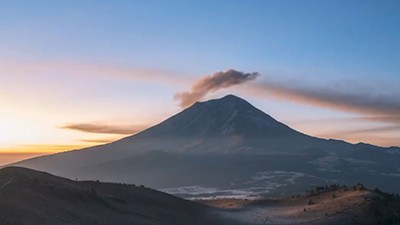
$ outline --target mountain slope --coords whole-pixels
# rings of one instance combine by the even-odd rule
[[[158,188],[166,188],[186,186],[201,186],[228,189],[256,188],[271,193],[275,190],[280,194],[288,192],[299,191],[310,185],[328,184],[333,182],[350,183],[356,179],[374,187],[378,186],[390,192],[400,191],[400,165],[400,148],[383,148],[366,144],[352,144],[338,140],[327,140],[306,135],[294,130],[261,111],[242,99],[231,94],[220,99],[197,103],[157,125],[139,133],[112,143],[83,149],[30,159],[14,164],[20,166],[46,171],[62,176],[72,178],[141,183]],[[262,177],[270,177],[271,181]],[[291,187],[297,187],[296,191]]]

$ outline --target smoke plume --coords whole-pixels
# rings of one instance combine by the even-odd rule
[[[211,75],[204,77],[193,84],[190,91],[185,92],[177,93],[174,98],[180,101],[180,106],[185,107],[189,106],[195,102],[200,100],[210,92],[214,92],[218,90],[227,88],[232,86],[237,85],[256,79],[260,74],[256,72],[250,73],[245,73],[231,69],[228,70],[217,72]]]

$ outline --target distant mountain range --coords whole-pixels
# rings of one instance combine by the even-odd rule
[[[352,144],[338,140],[329,140],[313,137],[299,132],[276,120],[239,97],[229,95],[219,99],[197,103],[157,125],[136,134],[108,144],[26,160],[13,164],[19,166],[45,171],[58,175],[71,178],[143,184],[185,197],[224,196],[250,196],[256,194],[280,195],[294,193],[315,186],[335,183],[350,184],[361,182],[370,187],[377,187],[390,192],[398,192],[400,188],[400,148],[396,147],[385,148],[362,143]]]

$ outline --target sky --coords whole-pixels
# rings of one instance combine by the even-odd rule
[[[400,146],[400,19],[400,1],[330,1],[326,0],[286,1],[223,1],[167,1],[145,0],[141,1],[103,0],[90,1],[2,0],[0,7],[0,164],[38,155],[70,150],[110,142],[142,130],[158,123],[193,103],[232,94],[242,97],[271,116],[304,133],[324,138],[342,139],[354,143],[363,142],[384,146]]]

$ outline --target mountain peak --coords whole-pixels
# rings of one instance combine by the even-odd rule
[[[247,101],[239,97],[232,94],[229,94],[221,98],[217,99],[212,99],[207,101],[199,102],[195,102],[200,104],[203,103],[235,103],[239,104],[241,103],[245,103],[250,104]]]
[[[295,131],[283,124],[277,121],[267,114],[258,109],[245,100],[234,95],[227,95],[222,98],[199,102],[186,109],[156,126],[138,135],[141,136],[165,136],[177,138],[198,138],[202,140],[212,138],[230,137],[253,138],[270,138],[280,136],[285,136],[292,135]]]
[[[237,96],[232,94],[229,94],[221,98],[220,99],[220,100],[229,101],[245,101],[245,100]]]
[[[212,99],[207,101],[201,102],[196,102],[192,107],[196,108],[201,107],[205,107],[211,110],[221,110],[225,111],[226,114],[235,113],[239,111],[247,110],[248,111],[259,110],[250,104],[250,103],[243,99],[234,95],[230,94],[218,99]],[[189,109],[191,108],[190,106]]]

